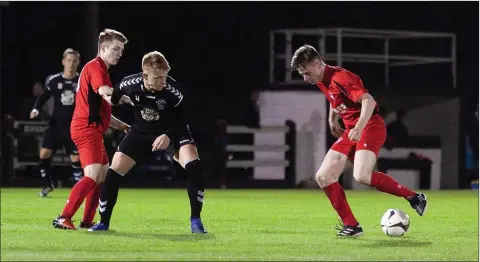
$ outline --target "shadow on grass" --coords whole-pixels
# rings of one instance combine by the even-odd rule
[[[423,247],[432,245],[432,242],[426,241],[419,241],[411,239],[386,239],[384,240],[378,240],[366,241],[360,245],[363,245],[361,246],[374,247]]]
[[[116,230],[110,230],[108,231],[86,232],[84,233],[88,234],[105,236],[124,237],[129,238],[146,239],[150,238],[155,239],[161,239],[169,241],[180,242],[192,242],[215,239],[214,235],[210,233],[206,234],[196,234],[190,233],[180,234],[144,233],[117,232]]]

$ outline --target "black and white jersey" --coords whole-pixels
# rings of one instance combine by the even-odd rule
[[[58,124],[62,125],[69,126],[71,121],[74,109],[75,103],[75,98],[76,90],[79,78],[78,72],[73,79],[65,79],[62,73],[58,73],[50,76],[46,78],[44,92],[38,98],[35,104],[33,109],[40,109],[53,95],[54,103],[54,107],[52,115],[50,119],[50,124]]]
[[[186,125],[186,116],[184,110],[184,92],[179,89],[176,81],[172,77],[167,76],[166,86],[160,91],[150,91],[144,88],[142,73],[140,73],[124,77],[118,86],[119,87],[115,87],[112,97],[112,103],[116,105],[122,95],[128,96],[134,104],[135,116],[135,122],[132,127],[139,131],[153,133],[157,135],[166,134],[171,138],[176,135],[178,130]]]

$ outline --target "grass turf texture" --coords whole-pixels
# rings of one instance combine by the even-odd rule
[[[204,235],[194,235],[189,230],[189,206],[186,190],[147,189],[121,189],[112,219],[111,232],[64,231],[54,229],[51,225],[53,218],[61,212],[70,189],[58,189],[51,193],[51,198],[40,198],[36,196],[38,189],[20,189],[9,188],[1,190],[1,260],[120,260],[124,261],[133,260],[384,260],[478,260],[479,245],[478,216],[478,191],[447,191],[427,192],[429,202],[426,217],[419,217],[405,200],[374,191],[347,191],[347,197],[365,232],[364,236],[353,239],[336,238],[334,226],[338,218],[323,192],[319,190],[207,190],[204,207],[203,222],[210,234]],[[411,227],[403,238],[392,238],[383,234],[379,225],[381,216],[389,208],[398,208],[408,213],[411,219]],[[78,224],[84,211],[82,207],[74,218]]]

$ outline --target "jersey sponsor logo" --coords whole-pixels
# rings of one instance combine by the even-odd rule
[[[73,91],[69,90],[65,90],[65,91],[61,93],[61,101],[62,105],[66,106],[70,106],[74,104],[75,97],[75,93]]]
[[[157,121],[160,117],[160,116],[158,112],[152,109],[146,108],[145,108],[141,110],[141,114],[143,119],[149,122],[153,121]]]
[[[343,104],[341,104],[335,108],[333,108],[333,111],[337,114],[342,114],[346,112],[347,108],[345,105],[346,104],[341,103]]]
[[[156,103],[158,107],[159,110],[163,110],[165,108],[166,102],[164,99],[160,99],[156,101]]]
[[[155,99],[157,97],[153,96],[145,96],[150,99]]]
[[[137,78],[133,78],[126,80],[122,81],[119,87],[121,89],[123,87],[135,84],[139,84],[141,82],[142,78],[143,77],[135,77]]]

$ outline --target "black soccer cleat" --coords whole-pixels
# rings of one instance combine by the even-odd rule
[[[47,197],[48,194],[53,191],[53,187],[47,186],[46,188],[45,186],[39,194],[40,197]]]
[[[417,194],[414,196],[407,198],[412,208],[415,209],[418,214],[418,215],[423,216],[426,210],[427,206],[427,197],[425,194],[419,193],[421,194]]]
[[[94,222],[91,224],[86,224],[85,222],[81,222],[78,227],[78,228],[83,229],[88,229],[96,225],[98,223]]]
[[[339,224],[336,225],[336,229],[340,231],[337,234],[337,236],[344,237],[353,237],[362,236],[363,234],[363,230],[359,223],[355,226],[345,226],[341,220],[339,220]]]

